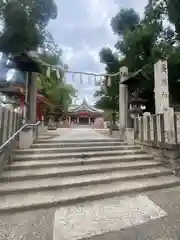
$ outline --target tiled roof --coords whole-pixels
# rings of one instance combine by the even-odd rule
[[[89,105],[85,99],[84,99],[82,103],[83,104],[77,105],[71,105],[69,108],[69,112],[73,112],[84,111],[97,112],[101,113],[105,112],[101,109],[98,109],[93,106]]]

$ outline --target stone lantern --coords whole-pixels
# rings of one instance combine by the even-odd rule
[[[136,118],[143,113],[146,108],[145,104],[146,102],[146,100],[136,97],[132,98],[129,102],[129,108],[128,112],[131,118],[131,119],[135,119]]]
[[[141,114],[142,115],[146,108],[145,104],[146,102],[146,100],[136,97],[132,98],[129,102],[129,108],[128,112],[131,119],[131,124],[134,129],[134,137],[137,138],[138,134],[138,125],[137,116],[138,118]]]

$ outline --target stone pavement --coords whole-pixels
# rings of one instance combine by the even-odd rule
[[[94,207],[89,203],[85,203],[80,205],[76,205],[64,208],[40,210],[30,212],[18,213],[11,215],[0,215],[0,240],[62,240],[66,239],[99,240],[180,240],[180,187],[170,189],[148,192],[142,195],[135,196],[137,200],[145,200],[145,202],[137,202],[136,212],[139,208],[142,212],[133,216],[131,206],[129,206],[129,210],[125,206],[123,210],[124,202],[123,205],[121,200],[118,205],[117,198],[109,199],[113,206],[103,205],[105,200],[96,201]],[[78,217],[82,222],[74,226],[72,225],[75,215],[73,215],[72,208],[77,212],[76,221],[78,221]],[[84,231],[89,231],[90,237],[80,238],[78,237],[82,237],[82,226],[86,226]],[[114,221],[108,221],[116,211],[117,210],[116,216]],[[64,237],[65,229],[62,224],[66,225],[66,230],[71,230]],[[57,212],[61,213],[61,223],[57,218]],[[134,226],[128,226],[127,222],[128,218],[130,224],[130,218]],[[93,224],[92,217],[95,222],[95,231],[92,227]],[[89,212],[81,212],[81,209],[85,209]],[[66,222],[62,222],[64,216],[66,216]],[[101,224],[100,220],[105,221],[106,225],[103,226],[104,222]],[[107,208],[104,215],[102,215],[104,208]],[[151,211],[152,216],[147,217]],[[91,210],[97,210],[97,214]],[[82,219],[82,215],[88,217]],[[78,238],[72,238],[74,234]],[[141,223],[139,220],[144,218],[144,219]],[[125,211],[127,211],[126,218],[125,215]],[[68,216],[72,216],[73,218],[68,218]],[[129,197],[134,199],[134,196]],[[101,231],[100,235],[97,234]],[[149,202],[149,205],[145,205]],[[64,215],[62,214],[64,210]]]
[[[126,228],[122,228],[118,231],[114,231],[97,236],[95,236],[85,239],[92,240],[110,240],[108,239],[115,240],[180,240],[180,187],[179,187],[151,192],[147,192],[145,195],[158,206],[168,214],[166,216],[152,220],[150,220],[142,224],[138,224],[134,226]]]

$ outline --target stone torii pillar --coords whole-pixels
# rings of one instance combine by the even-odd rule
[[[29,72],[28,87],[28,118],[29,122],[34,124],[35,122],[36,124],[36,108],[37,94],[37,90],[36,77],[36,73],[34,72],[30,73]]]
[[[27,111],[25,115],[25,122],[36,123],[36,95],[37,90],[36,83],[37,73],[41,73],[41,69],[39,64],[37,60],[38,59],[38,55],[34,51],[30,51],[27,53],[28,52],[20,53],[20,54],[13,57],[12,56],[12,60],[16,63],[16,68],[21,71],[25,73],[26,73],[27,77],[26,79],[26,83],[27,99],[26,99],[28,104],[27,109]]]
[[[127,78],[128,74],[128,68],[125,66],[124,66],[120,68],[120,75],[119,92],[119,114],[120,132],[120,136],[123,137],[124,137],[124,131],[128,126],[128,86],[124,84],[123,83],[126,78]]]

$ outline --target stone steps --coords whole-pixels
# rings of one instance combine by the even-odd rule
[[[13,158],[15,160],[25,160],[29,161],[30,159],[32,162],[33,158],[35,160],[39,159],[38,160],[58,159],[77,158],[83,158],[81,159],[93,157],[112,156],[120,156],[129,155],[140,154],[144,153],[144,151],[140,149],[136,149],[118,150],[112,148],[111,150],[107,151],[106,150],[102,151],[91,151],[91,149],[88,149],[88,151],[82,152],[74,152],[68,151],[70,152],[62,153],[61,151],[56,153],[32,153],[34,154],[29,153],[26,154],[22,152],[19,153],[17,152],[14,153]]]
[[[180,185],[180,179],[173,176],[171,170],[162,166],[162,163],[155,161],[150,154],[145,153],[139,145],[128,145],[117,139],[96,139],[82,139],[66,141],[40,140],[40,143],[34,144],[29,150],[18,150],[13,153],[13,160],[11,164],[6,167],[4,171],[0,176],[0,213],[29,210],[40,208],[53,207],[57,205],[65,205],[104,198],[119,195],[125,195],[133,193],[146,191],[175,186]]]
[[[48,132],[50,131],[44,133],[40,133],[39,135],[39,137],[38,141],[42,141],[40,140],[44,141],[45,139],[45,141],[53,139],[54,137],[58,137],[59,135],[56,131],[55,133],[51,132]]]
[[[118,144],[120,146],[124,146],[124,142],[111,141],[107,142],[101,141],[93,142],[95,141],[83,142],[73,142],[69,143],[65,142],[57,142],[47,141],[49,142],[45,142],[33,144],[31,148],[36,149],[56,148],[70,147],[88,147],[90,148],[96,146],[116,146]]]
[[[136,149],[140,150],[141,148],[140,146],[132,145],[113,145],[109,146],[94,146],[76,147],[65,147],[47,148],[37,148],[39,149],[34,148],[28,149],[24,149],[16,150],[16,155],[19,154],[31,154],[35,153],[37,154],[44,153],[42,154],[57,153],[65,153],[74,152],[72,153],[81,152],[87,152],[91,149],[92,152],[102,151],[123,150],[131,150]]]
[[[4,181],[5,180],[9,181],[20,180],[30,179],[37,178],[35,179],[44,178],[58,176],[64,176],[62,177],[71,176],[84,175],[88,174],[99,173],[106,173],[119,170],[119,171],[128,170],[144,169],[148,168],[157,167],[161,166],[161,163],[156,162],[152,160],[144,160],[146,161],[125,162],[112,163],[98,164],[94,164],[86,166],[87,165],[67,166],[58,166],[49,168],[48,166],[41,168],[32,168],[34,169],[29,168],[20,170],[7,170],[7,169],[2,173],[0,177],[0,181]]]
[[[31,160],[28,161],[24,159],[20,159],[14,160],[12,164],[11,165],[7,165],[6,169],[9,170],[13,169],[16,170],[31,168],[37,168],[65,166],[73,166],[85,164],[84,165],[100,164],[124,162],[132,162],[137,161],[152,160],[152,156],[149,154],[143,153],[145,154],[135,154],[132,159],[132,155],[118,156],[113,156],[93,157],[84,159],[80,158],[60,159],[52,159],[50,160],[52,161],[40,159],[42,160],[35,160],[35,158],[32,162]]]
[[[46,143],[50,142],[54,144],[57,143],[62,143],[66,144],[65,143],[69,144],[74,143],[90,143],[94,142],[95,143],[102,142],[107,143],[112,142],[123,143],[123,140],[118,138],[108,138],[110,137],[105,138],[101,137],[103,138],[84,138],[82,142],[82,138],[72,138],[72,140],[66,139],[61,140],[57,140],[51,139],[51,141],[50,141],[46,139],[40,139],[36,142],[39,143]]]
[[[149,178],[152,177],[163,176],[167,176],[172,174],[170,170],[160,167],[154,167],[150,168],[142,170],[144,171],[138,170],[129,170],[110,172],[102,173],[94,174],[96,173],[91,174],[72,176],[65,176],[67,177],[58,176],[50,178],[49,177],[40,179],[35,179],[23,180],[20,185],[18,180],[11,182],[0,182],[0,195],[9,194],[14,194],[26,192],[35,192],[45,190],[49,190],[63,188],[75,187],[79,187],[91,185],[111,183],[118,181],[124,181]]]
[[[171,176],[161,176],[153,178],[151,177],[144,180],[141,179],[125,181],[118,181],[111,183],[91,185],[80,187],[73,187],[61,189],[53,190],[55,189],[43,191],[33,192],[14,194],[7,194],[0,197],[0,213],[19,211],[31,210],[41,208],[54,207],[58,205],[65,205],[74,204],[80,202],[88,201],[120,195],[125,195],[140,192],[159,189],[162,188],[176,186],[180,184],[180,180],[178,177],[177,179]]]

